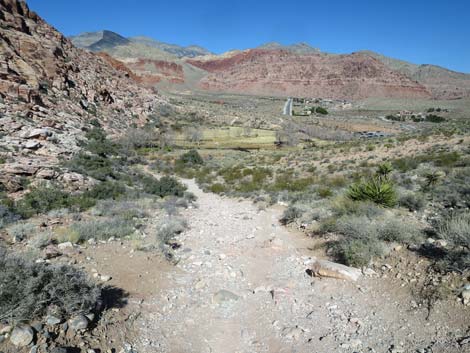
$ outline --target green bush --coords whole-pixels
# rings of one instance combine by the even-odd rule
[[[47,212],[54,209],[66,208],[70,206],[70,195],[67,193],[61,190],[56,186],[49,186],[41,185],[34,188],[21,199],[17,202],[16,209],[19,214],[24,218],[28,218],[34,215]]]
[[[328,115],[328,111],[324,108],[319,106],[315,108],[314,107],[314,112],[322,115]]]
[[[143,188],[145,192],[162,197],[171,196],[183,197],[187,188],[176,179],[172,177],[165,176],[158,180],[152,177],[147,177],[143,178]]]
[[[388,163],[383,163],[378,166],[376,174],[381,177],[387,177],[392,173],[393,169],[393,167],[391,163],[387,162]]]
[[[110,179],[117,179],[118,175],[115,170],[113,164],[109,158],[101,156],[80,152],[73,157],[70,161],[64,163],[64,166],[74,172],[89,176],[93,178],[98,180],[103,181]]]
[[[220,194],[226,192],[226,188],[223,184],[219,183],[215,183],[211,185],[210,184],[209,190],[214,193]]]
[[[437,123],[441,123],[446,121],[446,119],[441,116],[440,116],[433,114],[429,114],[425,117],[425,121],[428,122]]]
[[[96,309],[101,295],[101,289],[89,280],[83,272],[70,266],[59,266],[36,263],[31,260],[11,254],[0,248],[0,321],[12,324],[22,321],[30,321],[36,319],[40,319],[53,309],[55,314],[62,315],[69,317],[75,313],[84,312],[91,312]]]
[[[126,188],[123,184],[119,182],[110,181],[106,181],[97,184],[91,189],[83,194],[83,198],[84,197],[90,198],[96,200],[113,199],[115,200],[122,196],[126,192]]]
[[[184,165],[191,166],[203,165],[204,161],[200,155],[197,150],[193,149],[189,151],[180,156],[178,162]]]
[[[350,186],[347,192],[348,197],[355,201],[371,201],[377,204],[381,205],[385,207],[392,207],[396,205],[397,199],[397,195],[394,186],[391,181],[386,178],[378,177],[373,177],[369,179],[355,184]]]

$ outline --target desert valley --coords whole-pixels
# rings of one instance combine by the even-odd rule
[[[305,43],[287,45],[271,42],[257,47],[216,54],[198,45],[178,46],[144,36],[129,37],[107,30],[66,37],[20,0],[0,0],[0,353],[197,353],[332,353],[464,353],[470,351],[470,75],[429,64],[419,65],[366,50],[343,54],[329,53]]]

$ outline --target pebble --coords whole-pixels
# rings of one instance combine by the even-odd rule
[[[302,329],[298,327],[293,327],[295,328],[285,328],[283,332],[284,337],[288,339],[294,340],[298,340],[303,333],[303,331]]]
[[[34,337],[34,332],[30,325],[21,325],[16,327],[15,327],[11,333],[10,338],[11,343],[16,346],[19,347],[24,347],[28,345],[33,341]]]
[[[61,243],[56,246],[60,249],[62,249],[73,248],[73,244],[70,242],[63,242],[65,243]]]
[[[239,296],[227,290],[221,290],[214,294],[212,299],[213,303],[217,304],[221,304],[225,302],[235,301],[239,300]]]
[[[71,329],[74,331],[83,330],[87,328],[88,326],[89,321],[88,320],[84,315],[78,315],[69,320],[70,329]]]
[[[102,282],[107,282],[111,280],[112,278],[111,276],[107,275],[102,275],[101,274],[100,279]]]
[[[466,289],[464,289],[461,294],[461,295],[463,302],[464,305],[469,305],[470,303],[470,288]]]

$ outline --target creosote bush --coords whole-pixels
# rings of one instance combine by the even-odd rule
[[[192,166],[203,165],[204,161],[200,155],[197,150],[193,149],[181,155],[177,162],[186,166]]]
[[[69,317],[75,313],[82,312],[91,312],[97,308],[97,304],[100,299],[101,289],[87,278],[84,272],[70,266],[60,266],[37,263],[18,255],[9,254],[5,249],[0,248],[0,320],[12,324],[25,320],[40,319],[47,314],[49,310],[54,310],[56,314],[63,315]]]

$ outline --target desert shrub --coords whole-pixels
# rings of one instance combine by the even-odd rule
[[[442,238],[447,240],[456,246],[460,246],[470,248],[470,212],[467,212],[451,216],[442,223],[439,228],[439,234]]]
[[[280,220],[281,223],[285,225],[295,222],[295,220],[299,218],[303,215],[304,211],[296,206],[290,205],[289,206],[284,212]]]
[[[226,187],[223,184],[219,183],[215,183],[211,185],[210,184],[209,190],[214,193],[221,194],[219,193],[224,193],[226,191]]]
[[[274,191],[285,191],[283,190],[294,192],[299,192],[305,190],[313,184],[314,180],[313,178],[303,178],[297,179],[293,177],[292,173],[284,173],[276,176],[274,184],[270,189]]]
[[[338,243],[336,246],[336,256],[338,257],[339,261],[349,266],[354,266],[358,267],[367,266],[373,258],[382,256],[383,252],[383,248],[381,243],[375,239],[370,239],[366,240],[362,239],[353,239]]]
[[[129,153],[129,150],[134,150],[140,148],[151,147],[155,146],[155,135],[150,131],[145,129],[129,128],[121,138],[119,141],[121,148],[124,149],[123,153]]]
[[[420,162],[417,159],[409,157],[405,157],[403,158],[395,159],[392,163],[394,167],[395,168],[400,171],[405,173],[406,172],[413,170],[417,168]]]
[[[92,214],[98,216],[114,217],[118,217],[125,220],[131,220],[135,218],[143,218],[148,216],[147,212],[144,211],[137,203],[128,201],[101,200],[103,201],[98,202],[92,211]]]
[[[470,269],[470,212],[466,211],[466,212],[449,216],[442,221],[438,228],[438,235],[449,242],[449,246],[439,260],[438,258],[437,265],[438,269],[445,271],[465,271]]]
[[[126,192],[126,188],[122,183],[113,181],[106,181],[97,184],[91,189],[83,194],[83,198],[84,197],[90,198],[95,200],[112,199],[116,200]]]
[[[9,323],[14,323],[25,320],[41,319],[50,310],[54,309],[58,314],[70,317],[73,313],[84,312],[91,312],[96,308],[101,294],[101,289],[89,280],[83,272],[71,266],[53,266],[36,262],[16,255],[8,254],[4,249],[0,249],[0,306],[0,321],[5,321]]]
[[[13,211],[12,208],[7,206],[0,203],[0,229],[1,229],[7,226],[7,225],[17,221],[20,219],[20,216]]]
[[[443,117],[438,115],[432,114],[428,114],[427,116],[426,114],[425,120],[426,122],[439,123],[445,122],[447,120]]]
[[[188,166],[192,166],[203,165],[204,161],[200,155],[197,150],[193,149],[189,151],[180,156],[178,160],[178,162],[184,165]]]
[[[128,220],[117,218],[109,218],[111,219],[85,221],[74,223],[68,228],[62,231],[60,235],[61,241],[70,241],[73,243],[81,243],[90,239],[102,240],[106,240],[112,237],[117,238],[122,238],[131,234],[135,231],[134,223]]]
[[[176,235],[180,234],[186,230],[188,226],[187,222],[185,219],[178,217],[168,217],[160,222],[157,229],[157,240],[162,244],[168,244],[172,240],[173,240]]]
[[[45,213],[53,209],[66,208],[70,206],[70,198],[69,194],[61,190],[55,185],[50,186],[40,185],[33,189],[17,202],[16,209],[19,214],[24,218],[28,218],[36,214]]]
[[[407,208],[410,211],[421,211],[424,207],[426,203],[426,201],[424,195],[420,193],[408,192],[401,195],[400,196],[398,202],[399,206]]]
[[[46,231],[35,234],[28,242],[29,243],[27,244],[36,249],[40,249],[44,248],[50,244],[53,243],[53,234],[50,232]]]
[[[398,218],[388,218],[378,223],[378,237],[382,240],[389,242],[393,242],[408,243],[415,242],[421,238],[422,233],[418,226],[414,223]]]
[[[371,201],[382,206],[387,207],[394,207],[397,201],[397,197],[395,189],[391,181],[386,178],[376,177],[371,178],[357,183],[350,186],[347,192],[348,197],[355,201]]]
[[[91,153],[99,156],[104,157],[116,154],[117,151],[116,144],[107,139],[106,134],[102,128],[98,127],[93,127],[93,129],[89,130],[85,135],[88,141],[84,145],[85,149]]]
[[[158,180],[152,177],[146,177],[142,179],[144,191],[150,194],[160,196],[158,197],[174,196],[183,197],[185,192],[186,187],[182,184],[176,179],[168,176],[164,176]]]
[[[335,247],[337,257],[344,263],[351,266],[364,266],[368,264],[372,258],[380,256],[383,254],[383,248],[378,237],[378,231],[376,223],[372,221],[367,217],[363,216],[348,216],[340,218],[336,223],[335,231],[343,235],[342,240],[338,241]]]
[[[345,186],[347,182],[346,178],[342,175],[335,175],[326,180],[325,183],[327,185],[334,188],[340,188]]]
[[[70,170],[93,178],[102,181],[109,179],[117,179],[118,175],[116,172],[110,159],[102,156],[94,155],[82,152],[75,154],[70,161],[64,163],[64,166]]]
[[[7,232],[13,241],[18,242],[20,242],[30,237],[35,233],[36,227],[34,224],[30,223],[18,223],[11,226],[7,229]]]
[[[332,196],[333,194],[332,190],[328,187],[319,187],[316,191],[318,195],[322,198],[327,198]]]
[[[466,209],[470,208],[470,168],[466,167],[467,168],[461,168],[442,180],[442,182],[432,188],[434,199],[442,203],[445,207],[449,208]]]
[[[317,113],[323,115],[327,115],[328,113],[328,111],[324,108],[319,106],[315,108],[314,109],[315,113]]]
[[[365,216],[371,218],[381,215],[385,211],[376,204],[370,201],[354,201],[347,197],[342,196],[332,200],[331,208],[335,215],[339,217],[345,215],[350,215]]]

